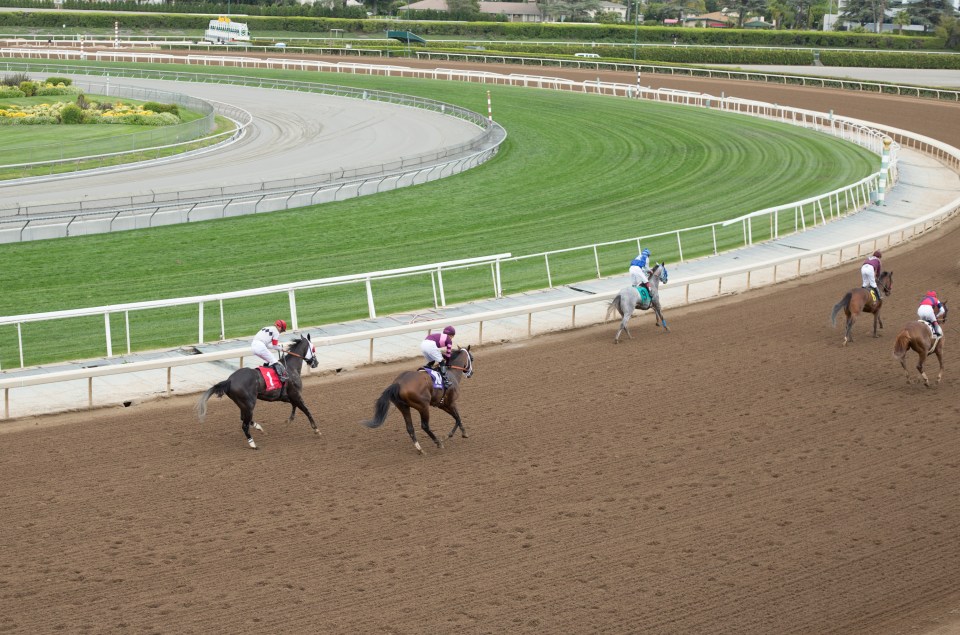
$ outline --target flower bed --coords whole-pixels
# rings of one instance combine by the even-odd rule
[[[119,102],[110,103],[87,101],[81,94],[76,102],[57,102],[50,104],[46,103],[27,106],[12,105],[0,106],[0,125],[92,124],[126,124],[150,126],[162,126],[178,124],[182,121],[177,115],[170,112],[158,112],[144,108],[142,105]],[[0,97],[7,96],[0,92]]]

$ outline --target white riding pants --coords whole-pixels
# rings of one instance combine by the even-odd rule
[[[268,348],[264,343],[259,340],[253,340],[251,347],[254,354],[265,362],[272,365],[280,360],[277,355],[273,350]]]
[[[861,268],[862,282],[863,282],[862,286],[866,288],[869,287],[876,287],[876,275],[874,267],[869,264],[864,264]]]
[[[919,318],[931,324],[939,320],[932,306],[924,304],[919,306],[917,310],[917,314]],[[942,336],[942,329],[939,328],[939,323],[934,328],[938,336]]]
[[[633,265],[629,267],[629,273],[631,277],[631,285],[635,287],[648,282],[649,278],[646,272],[643,268],[637,265]]]
[[[442,363],[444,358],[441,350],[432,340],[426,339],[421,342],[421,351],[427,363],[433,361],[438,363]]]

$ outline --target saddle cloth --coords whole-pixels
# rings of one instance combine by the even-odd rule
[[[422,367],[419,369],[421,372],[425,372],[429,374],[433,382],[433,387],[437,389],[443,389],[442,380],[439,372],[435,370]]]
[[[640,297],[638,308],[645,310],[649,308],[651,304],[651,298],[650,294],[646,288],[647,287],[639,286],[635,288],[638,292]]]
[[[276,372],[272,367],[260,366],[257,368],[263,377],[265,384],[265,391],[270,392],[268,391],[279,390],[282,386],[282,385]]]

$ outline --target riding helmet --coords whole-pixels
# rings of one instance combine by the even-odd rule
[[[287,328],[287,323],[282,319],[278,319],[275,323],[275,325],[280,331],[281,332],[285,332]]]
[[[873,253],[873,257],[879,258],[883,258],[882,257],[881,251],[877,250]]]
[[[448,326],[443,329],[443,333],[449,336],[453,336],[457,333],[456,332],[455,328],[452,326]]]
[[[649,257],[650,255],[650,250],[646,248],[645,248],[641,251],[641,255]]]

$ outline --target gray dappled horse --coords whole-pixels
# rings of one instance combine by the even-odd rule
[[[649,284],[651,295],[650,303],[644,306],[641,301],[641,296],[636,287],[630,286],[623,288],[611,301],[606,314],[607,321],[615,310],[623,317],[614,340],[618,344],[623,331],[627,333],[628,337],[633,338],[626,324],[636,309],[646,310],[653,307],[657,326],[661,326],[669,333],[669,329],[663,317],[659,297],[658,288],[660,283],[667,283],[668,275],[665,266],[661,263],[657,263],[651,273]]]
[[[258,449],[250,433],[250,427],[264,433],[262,426],[253,420],[253,413],[257,400],[287,402],[291,404],[291,413],[287,421],[292,421],[298,408],[306,415],[314,432],[321,435],[313,417],[303,400],[302,390],[301,369],[305,361],[313,368],[317,368],[318,362],[310,335],[294,340],[280,362],[285,365],[289,378],[282,388],[268,391],[261,373],[255,368],[241,368],[230,375],[228,379],[213,386],[202,395],[196,405],[196,411],[201,422],[205,419],[208,399],[214,395],[218,397],[228,396],[240,408],[243,433],[250,448]]]

